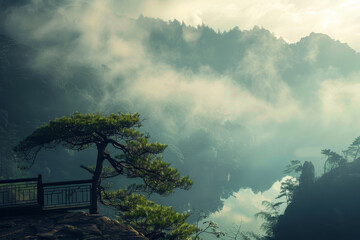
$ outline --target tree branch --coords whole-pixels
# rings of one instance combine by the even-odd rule
[[[95,172],[95,171],[83,165],[80,165],[80,167],[86,170],[92,174],[96,173]]]

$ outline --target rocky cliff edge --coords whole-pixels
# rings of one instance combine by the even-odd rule
[[[4,217],[0,218],[0,239],[3,240],[27,239],[52,240],[62,239],[71,240],[122,240],[144,240],[148,239],[139,234],[139,233],[129,226],[121,224],[116,221],[100,215],[88,214],[84,212],[72,212],[68,213],[50,213],[35,215]]]

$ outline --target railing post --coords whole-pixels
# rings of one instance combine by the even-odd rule
[[[38,203],[40,207],[40,209],[43,209],[44,205],[44,192],[42,180],[42,175],[40,174],[38,175],[37,190],[37,197]]]
[[[92,180],[91,193],[90,200],[91,204],[90,209],[90,214],[98,214],[98,201],[97,184],[95,180],[95,178],[93,175]]]

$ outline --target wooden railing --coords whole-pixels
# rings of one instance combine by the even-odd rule
[[[95,183],[93,179],[87,180],[42,183],[42,176],[38,174],[38,178],[31,178],[8,180],[4,180],[0,181],[0,216],[5,215],[17,214],[26,211],[38,211],[61,210],[89,209],[91,213],[97,213],[97,200]]]

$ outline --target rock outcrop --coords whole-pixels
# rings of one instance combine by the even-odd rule
[[[360,239],[360,194],[359,190],[360,182],[360,159],[353,161],[355,162],[348,163],[327,173],[305,188],[295,194],[293,200],[285,210],[284,215],[280,216],[278,223],[274,230],[276,240],[351,240]]]
[[[115,240],[144,240],[148,239],[139,234],[139,233],[129,226],[121,224],[115,220],[110,219],[104,216],[98,215],[90,215],[84,212],[72,212],[68,213],[47,213],[36,215],[17,216],[0,218],[0,240],[30,239],[53,240],[61,239],[72,240],[104,240],[108,239]]]

